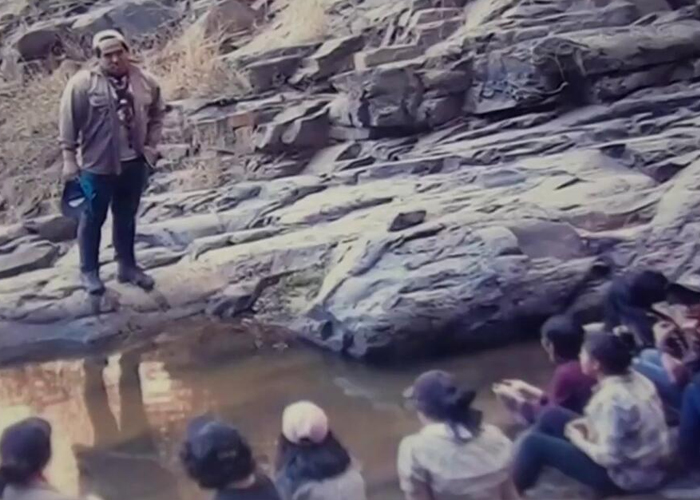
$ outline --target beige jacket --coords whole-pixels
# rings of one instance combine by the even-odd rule
[[[456,440],[452,431],[444,424],[436,424],[425,426],[419,433],[405,438],[400,445],[398,457],[398,470],[401,488],[407,500],[513,500],[519,498],[510,479],[510,468],[513,451],[513,444],[498,428],[486,424],[476,437],[466,428],[459,427],[460,434],[464,441]]]
[[[119,174],[121,170],[119,137],[120,125],[110,84],[107,78],[97,66],[90,69],[82,70],[73,76],[65,88],[61,102],[59,119],[60,141],[65,156],[77,155],[82,169],[97,174]],[[129,76],[134,98],[134,125],[132,131],[132,141],[137,152],[143,155],[149,155],[157,146],[161,137],[165,107],[160,87],[154,78],[136,66],[131,64]]]

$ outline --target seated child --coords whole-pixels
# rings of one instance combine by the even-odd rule
[[[551,405],[559,406],[580,414],[590,398],[595,380],[582,372],[579,360],[579,355],[585,335],[583,328],[579,323],[569,316],[559,315],[549,319],[542,327],[542,344],[551,361],[557,365],[547,391],[520,380],[506,380],[493,386],[493,390],[497,397],[510,411],[519,423],[530,424],[534,422],[543,408]]]
[[[597,378],[598,383],[595,394],[586,407],[584,417],[559,407],[552,407],[543,412],[536,425],[521,442],[514,460],[514,482],[519,492],[524,493],[536,484],[544,468],[551,467],[592,488],[601,496],[635,492],[647,492],[659,487],[666,478],[666,467],[670,450],[669,432],[665,422],[661,403],[656,390],[650,381],[631,369],[632,353],[628,344],[615,335],[600,334],[588,339],[582,350],[581,361],[584,372]]]

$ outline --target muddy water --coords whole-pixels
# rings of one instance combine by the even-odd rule
[[[58,361],[0,370],[0,427],[34,413],[46,417],[54,424],[54,458],[49,471],[50,480],[67,492],[92,492],[108,500],[128,498],[155,499],[195,499],[204,497],[181,474],[176,451],[188,419],[208,411],[237,424],[250,438],[263,467],[268,467],[273,459],[283,406],[298,399],[311,399],[327,409],[336,432],[362,464],[371,499],[391,500],[401,498],[395,475],[395,453],[401,437],[418,429],[416,418],[403,404],[400,392],[425,368],[439,367],[455,372],[463,382],[482,389],[478,405],[486,411],[487,419],[501,425],[508,420],[490,395],[489,386],[501,378],[518,376],[539,384],[549,377],[550,369],[537,343],[519,345],[405,369],[378,369],[344,361],[306,348],[268,349],[244,356],[224,327],[202,339],[198,336],[180,336],[147,349],[80,361]]]

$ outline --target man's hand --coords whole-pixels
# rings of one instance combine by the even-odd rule
[[[79,174],[79,168],[76,161],[66,159],[63,164],[62,175],[62,179],[66,182],[73,180],[77,178]]]
[[[588,439],[588,428],[585,419],[581,418],[572,421],[567,424],[565,428],[565,435],[571,443],[576,444],[576,442],[581,440],[586,442]]]
[[[153,147],[149,146],[144,146],[144,150],[143,152],[146,160],[150,165],[151,167],[155,167],[160,155],[157,149]]]

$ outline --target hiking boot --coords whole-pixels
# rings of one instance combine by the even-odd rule
[[[134,285],[147,291],[153,290],[155,283],[154,279],[145,273],[143,270],[136,266],[119,265],[117,279],[119,283],[128,283]]]
[[[105,290],[105,286],[100,278],[98,271],[93,271],[89,272],[85,272],[81,273],[81,281],[86,291],[91,295],[100,295],[104,294]]]

